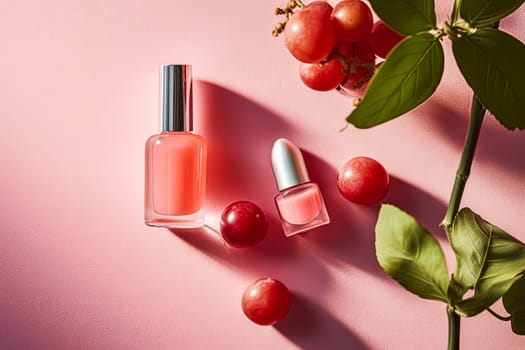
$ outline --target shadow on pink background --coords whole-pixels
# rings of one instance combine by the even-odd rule
[[[301,349],[309,350],[329,348],[330,349],[366,349],[367,347],[363,341],[346,325],[339,320],[328,313],[314,300],[309,299],[297,293],[293,293],[293,302],[289,315],[281,322],[274,327]]]
[[[522,133],[518,131],[510,132],[500,125],[490,113],[486,113],[485,122],[480,134],[480,143],[476,151],[476,162],[488,163],[490,166],[502,168],[502,170],[509,173],[525,182],[525,139]],[[466,114],[460,115],[441,101],[435,101],[434,103],[422,106],[420,110],[432,117],[429,119],[435,128],[441,135],[443,139],[449,142],[456,148],[459,155],[463,147],[463,143],[468,124]],[[454,124],[453,128],[449,127]]]

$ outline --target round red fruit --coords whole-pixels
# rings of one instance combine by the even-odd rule
[[[284,33],[285,37],[285,45],[294,57],[300,61],[306,63],[317,63],[327,58],[335,45],[335,36],[329,19],[333,9],[331,5],[324,1],[314,1],[299,11],[292,15],[285,27]]]
[[[368,157],[356,157],[346,162],[343,166],[339,173],[337,181],[337,185],[340,192],[344,197],[350,201],[361,204],[370,204],[378,202],[382,200],[388,191],[389,185],[389,176],[386,170],[380,163],[373,159]]]
[[[369,6],[361,0],[342,0],[334,8],[331,15],[331,21],[337,41],[350,42],[364,41],[372,30],[373,22],[372,12]]]
[[[358,97],[362,97],[368,85],[368,83],[375,71],[374,65],[375,61],[375,57],[366,40],[361,42],[351,43],[343,43],[338,46],[337,52],[344,57],[347,63],[347,74],[340,87],[339,91],[347,96]]]
[[[311,64],[305,63],[301,63],[299,69],[299,75],[304,84],[314,90],[321,91],[328,91],[334,89],[339,86],[345,77],[344,67],[342,62],[339,58],[335,58],[322,63],[315,63]]]
[[[378,21],[374,23],[372,30],[368,38],[368,41],[373,52],[378,56],[385,59],[388,54],[404,37],[403,35],[398,33],[386,25],[382,20],[378,20]]]
[[[339,55],[343,57],[347,62],[352,63],[375,63],[375,55],[369,45],[367,41],[362,41],[360,42],[353,42],[341,43],[337,46],[336,51]]]
[[[240,248],[254,245],[262,241],[267,234],[268,226],[264,212],[254,203],[247,201],[238,201],[231,204],[224,209],[221,216],[220,231],[222,238],[230,245],[237,248]]]
[[[348,96],[362,98],[364,95],[368,86],[370,80],[374,73],[374,68],[359,68],[355,73],[353,68],[350,65],[350,70],[342,84],[340,86],[340,92]]]
[[[261,278],[249,286],[245,291],[242,298],[242,307],[243,311],[248,318],[255,323],[261,325],[274,325],[285,317],[289,310],[291,303],[291,297],[288,288],[281,282],[275,279],[269,278]]]

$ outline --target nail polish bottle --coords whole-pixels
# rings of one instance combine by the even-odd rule
[[[280,138],[274,142],[272,150],[271,157],[273,172],[279,192],[274,199],[280,216],[283,229],[286,236],[290,236],[305,231],[330,223],[330,221],[320,189],[318,185],[310,181],[301,151],[295,144],[284,138]]]
[[[147,140],[145,148],[145,221],[146,225],[175,228],[188,228],[199,227],[204,224],[204,208],[206,185],[206,166],[207,148],[205,139],[201,136],[192,132],[192,74],[191,65],[170,65],[161,66],[161,98],[160,107],[162,122],[162,128],[160,133],[152,136]]]

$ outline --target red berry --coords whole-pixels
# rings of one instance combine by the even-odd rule
[[[324,1],[314,1],[299,11],[292,15],[287,24],[284,31],[285,39],[285,45],[294,57],[300,61],[306,63],[317,63],[327,58],[335,45],[335,36],[329,19],[333,9],[331,5]]]
[[[340,86],[340,92],[346,95],[359,98],[363,97],[368,86],[370,80],[374,73],[374,68],[360,68],[356,73],[352,73],[352,68],[350,71],[343,82]]]
[[[348,63],[373,63],[375,60],[375,55],[369,45],[367,41],[361,41],[359,42],[355,42],[341,43],[337,46],[336,51],[339,55],[343,57]]]
[[[367,157],[356,157],[346,162],[343,166],[339,173],[337,181],[337,185],[340,192],[347,200],[361,204],[370,204],[378,202],[383,199],[388,191],[389,185],[389,175],[383,166],[375,160]]]
[[[332,24],[334,31],[337,40],[343,42],[351,42],[364,41],[372,30],[373,22],[372,12],[367,4],[360,0],[342,0],[334,8],[331,17]]]
[[[381,58],[385,58],[388,54],[404,37],[403,35],[398,33],[386,25],[382,20],[378,20],[378,21],[374,23],[373,28],[368,38],[368,41],[374,53]]]
[[[275,279],[269,278],[263,278],[256,281],[247,288],[244,293],[242,299],[242,307],[243,311],[248,318],[255,323],[261,325],[274,325],[285,317],[289,310],[291,302],[291,297],[288,288],[281,282]]]
[[[256,205],[248,201],[238,201],[231,204],[225,208],[221,216],[220,229],[221,235],[228,244],[234,247],[240,248],[254,245],[262,241],[266,235],[268,229],[268,225],[263,211]]]
[[[340,87],[339,91],[345,95],[357,97],[362,97],[368,85],[370,79],[374,73],[375,56],[369,46],[367,41],[361,41],[363,42],[351,43],[343,43],[338,46],[337,52],[344,57],[347,63],[347,74]]]
[[[312,89],[319,91],[328,91],[334,89],[339,86],[345,77],[345,73],[342,61],[337,57],[326,62],[309,64],[305,63],[300,63],[299,73],[300,77],[304,84]]]

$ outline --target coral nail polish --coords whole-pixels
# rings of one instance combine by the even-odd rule
[[[179,228],[201,227],[204,223],[204,208],[206,185],[206,166],[207,148],[205,139],[201,136],[192,132],[192,74],[191,65],[162,65],[161,70],[161,103],[162,127],[160,134],[154,135],[147,140],[145,150],[145,224],[152,226]]]
[[[310,181],[301,151],[295,144],[285,138],[281,138],[275,141],[272,149],[271,158],[273,171],[279,192],[274,199],[280,216],[283,229],[286,237],[321,226],[329,223],[330,221],[320,189],[318,185]]]

